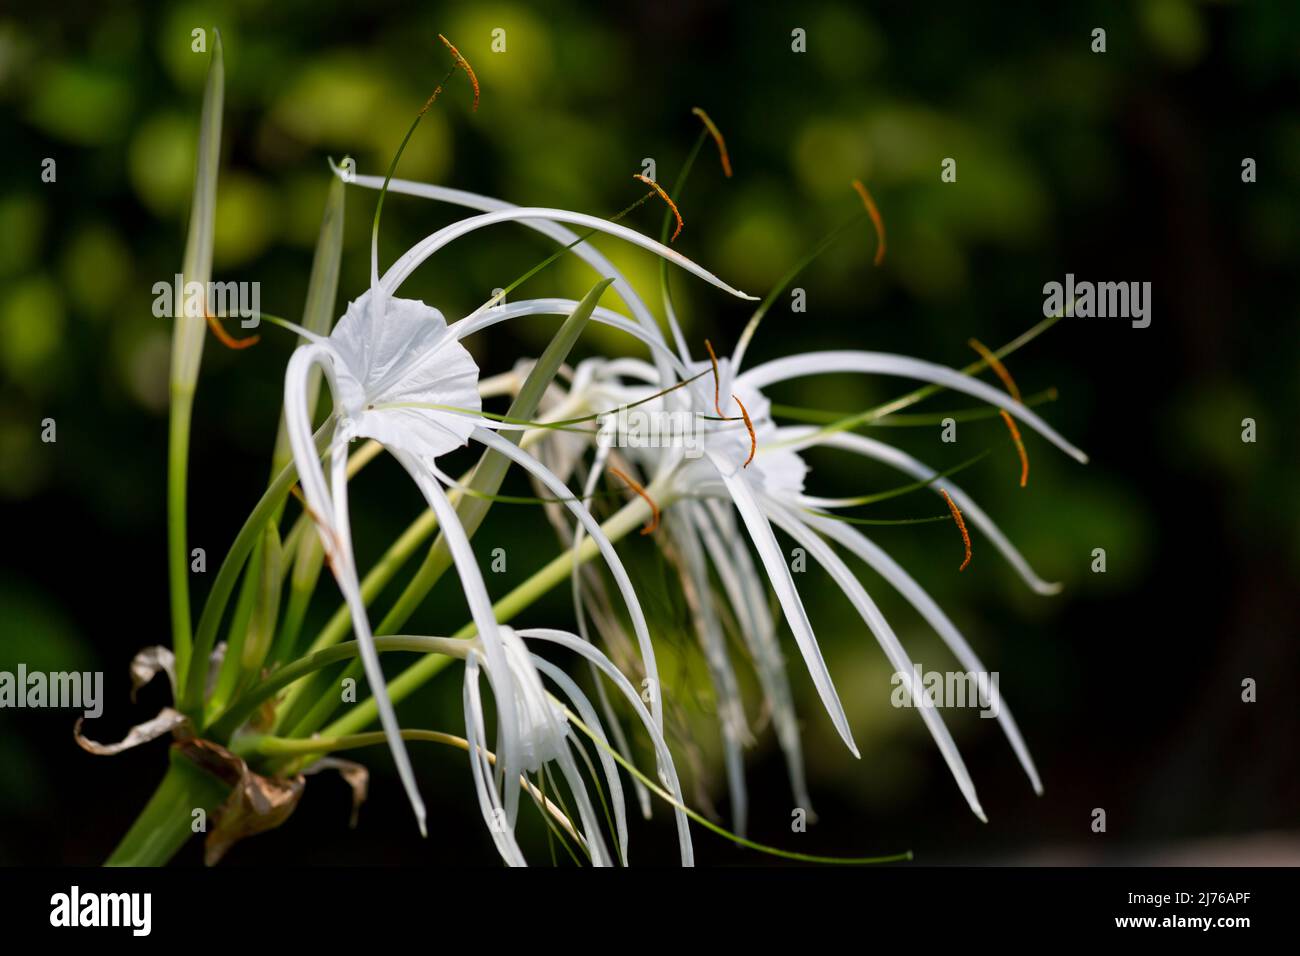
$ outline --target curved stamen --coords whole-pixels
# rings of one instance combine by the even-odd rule
[[[658,506],[645,490],[643,486],[619,469],[610,465],[606,470],[627,484],[631,490],[647,502],[652,512],[651,520],[641,529],[641,535],[648,535],[652,533],[659,527],[661,514]]]
[[[235,339],[223,328],[218,319],[205,308],[204,313],[208,326],[220,342],[228,348],[234,350],[242,350],[257,344],[260,340],[260,335],[256,334],[240,339]]]
[[[756,433],[750,416],[746,408],[737,395],[733,393],[732,397],[741,409],[744,423],[748,431],[751,443],[751,447],[749,455],[742,467],[747,467],[752,461],[756,453],[757,443]]]
[[[1018,403],[1022,402],[1021,394],[1014,380],[1005,366],[996,355],[977,339],[972,337],[968,340],[968,344],[974,349],[995,373],[1002,382],[1013,399]]]
[[[472,85],[474,97],[472,109],[476,112],[479,105],[480,95],[480,87],[475,72],[464,56],[460,52],[443,34],[438,34],[438,37],[450,51],[455,59],[457,65],[465,71]]]
[[[878,241],[878,247],[874,261],[875,266],[879,266],[885,254],[886,248],[885,230],[882,217],[871,195],[864,185],[858,180],[853,180],[852,185],[861,198],[876,230]]]
[[[1029,463],[1025,447],[1020,433],[1011,415],[1004,409],[998,409],[1009,430],[1019,455],[1022,467],[1020,481],[1020,487],[1026,487],[1029,468]]]
[[[703,123],[717,146],[723,171],[726,178],[732,178],[732,169],[729,156],[724,139],[719,129],[705,111],[698,107],[693,107],[692,111]]]
[[[965,552],[963,561],[958,570],[963,572],[971,561],[971,544],[970,537],[961,512],[945,488],[940,487],[939,491],[949,506],[953,519],[956,523],[962,536]]]
[[[669,195],[657,182],[642,174],[633,174],[633,178],[638,180],[650,186],[664,201],[670,209],[676,220],[676,227],[668,242],[673,242],[681,232],[684,223],[677,206]]]
[[[709,340],[705,338],[705,344],[712,366],[712,373],[714,378],[715,392],[715,409],[720,419],[725,420],[726,417],[720,407],[720,381],[718,360]]]

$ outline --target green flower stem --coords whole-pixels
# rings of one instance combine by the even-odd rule
[[[360,648],[356,641],[349,641],[309,654],[277,670],[266,679],[253,687],[211,724],[209,729],[212,735],[221,739],[228,739],[256,712],[259,707],[282,689],[306,676],[339,661],[359,657]],[[376,649],[381,652],[412,651],[423,653],[436,653],[453,657],[463,656],[469,646],[469,641],[423,636],[394,635],[374,638]]]
[[[189,661],[192,647],[192,628],[189,589],[189,555],[187,539],[186,511],[187,460],[194,387],[172,383],[170,404],[167,494],[168,561],[173,647],[176,665],[180,673],[184,673]]]
[[[596,542],[588,535],[575,555],[573,549],[568,549],[493,605],[495,618],[502,623],[506,623],[557,585],[568,580],[574,566],[591,560],[599,551]],[[396,705],[447,666],[449,659],[438,655],[427,655],[388,683],[388,697]],[[611,543],[619,540],[644,523],[652,512],[644,499],[638,497],[627,504],[602,525],[602,530]],[[323,730],[322,735],[328,737],[340,736],[361,731],[378,717],[376,707],[372,697],[359,704]],[[669,504],[661,489],[652,484],[646,493],[664,508]],[[471,622],[454,634],[452,639],[467,639],[477,632]]]
[[[318,737],[298,739],[253,734],[240,737],[232,747],[233,752],[242,757],[262,756],[267,757],[297,757],[317,755],[386,744],[387,738],[384,732],[377,731],[332,738]],[[464,750],[468,750],[468,742],[463,738],[437,731],[417,729],[401,729],[400,734],[403,740],[441,743]]]
[[[154,794],[106,862],[107,866],[160,866],[168,862],[192,835],[193,811],[200,808],[210,815],[230,794],[230,786],[198,767],[173,748],[169,754],[168,769]]]
[[[180,709],[199,724],[201,730],[204,692],[210,655],[215,644],[216,633],[227,603],[250,551],[261,538],[262,529],[275,515],[297,477],[296,469],[291,461],[273,481],[248,517],[222,562],[203,610],[194,642],[193,654],[182,691]],[[321,426],[314,437],[317,449],[322,452],[333,429],[333,416]]]

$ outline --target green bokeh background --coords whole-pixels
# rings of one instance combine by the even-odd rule
[[[1041,317],[1043,284],[1072,272],[1081,279],[1153,282],[1153,325],[1069,319],[1009,361],[1023,390],[1060,389],[1043,414],[1094,457],[1082,468],[1030,436],[1031,483],[1019,490],[1012,452],[991,455],[962,481],[1063,596],[1035,597],[977,535],[973,565],[959,576],[960,545],[946,524],[876,529],[874,536],[938,599],[1000,678],[1047,784],[1036,799],[994,723],[958,712],[951,722],[992,822],[972,819],[915,713],[889,707],[890,668],[847,603],[819,572],[799,581],[863,753],[856,762],[837,740],[789,644],[818,823],[806,835],[790,833],[791,800],[770,730],[749,755],[753,836],[799,850],[852,854],[913,848],[924,861],[1122,861],[1295,852],[1300,769],[1297,454],[1296,216],[1300,191],[1300,14],[1291,3],[1130,3],[968,5],[660,3],[612,10],[578,4],[245,2],[138,7],[72,4],[0,15],[0,490],[5,545],[0,573],[0,667],[105,670],[107,710],[92,736],[110,740],[167,701],[156,687],[129,703],[126,665],[136,648],[167,641],[164,491],[169,324],[151,315],[152,285],[180,269],[206,55],[190,51],[193,28],[221,28],[228,76],[213,278],[258,282],[267,312],[298,316],[329,177],[326,157],[355,156],[361,173],[379,173],[448,60],[435,35],[446,33],[476,67],[484,97],[476,114],[459,75],[411,141],[399,174],[540,205],[611,215],[639,195],[629,176],[649,157],[670,184],[699,129],[690,107],[704,106],[725,132],[736,173],[727,181],[706,149],[680,202],[686,225],[676,247],[738,287],[761,293],[856,204],[849,180],[868,182],[887,222],[889,253],[877,270],[870,229],[845,237],[801,277],[808,313],[779,300],[751,351],[751,361],[818,348],[878,348],[959,366],[973,359],[965,340],[1004,343]],[[67,712],[0,712],[0,863],[100,862],[162,774],[162,744],[107,759],[74,748]],[[234,850],[229,861],[492,862],[463,754],[415,751],[435,831],[420,843],[384,751],[364,755],[377,776],[358,831],[346,829],[346,788],[318,777],[289,825]],[[240,354],[207,345],[191,457],[191,537],[213,567],[264,484],[291,339],[265,326],[262,345]],[[459,317],[550,252],[543,238],[512,225],[474,234],[437,255],[404,290]],[[702,746],[717,761],[710,702],[679,604],[648,541],[627,544]],[[419,498],[388,461],[376,464],[353,492],[357,545],[364,566],[419,512]],[[478,535],[479,551],[506,546],[509,571],[488,581],[501,595],[554,553],[542,514],[501,505]],[[732,348],[748,312],[706,285],[676,274],[673,287],[691,344]],[[906,390],[898,381],[832,376],[772,390],[783,402],[853,411]],[[961,426],[955,447],[931,427],[877,433],[940,467],[1004,439],[995,420]],[[385,262],[457,214],[445,206],[397,196],[387,203],[379,253]],[[556,324],[544,319],[479,336],[470,346],[486,374],[543,348]],[[885,470],[824,451],[810,455],[818,494],[864,493],[900,483]],[[341,299],[365,290],[372,191],[349,192]],[[946,670],[950,659],[912,611],[864,571],[864,578],[917,661]],[[459,681],[448,674],[402,708],[411,725],[459,730]],[[515,293],[580,297],[594,277],[568,258]],[[447,634],[465,620],[464,602],[446,580],[416,618],[426,632]],[[657,264],[646,253],[597,242],[649,298],[656,292]],[[671,861],[665,813],[655,828],[636,825],[633,859]],[[721,864],[765,861],[701,834],[700,858]],[[615,333],[594,328],[578,349],[585,354],[635,350]],[[936,513],[934,499],[916,495],[881,506],[889,518]],[[570,626],[565,596],[557,593],[528,620]],[[661,210],[646,205],[629,223],[657,235]],[[326,580],[312,620],[332,612],[337,597]],[[1259,702],[1240,702],[1243,678],[1259,681]],[[939,181],[943,158],[957,159],[957,183]],[[1258,182],[1241,182],[1242,158],[1257,160]],[[1096,547],[1107,549],[1107,573],[1089,573]],[[42,419],[56,419],[58,442],[41,443]],[[1089,830],[1096,807],[1108,812],[1107,834]],[[1096,26],[1107,29],[1107,52],[1089,51]],[[1256,419],[1258,442],[1240,441],[1244,417]],[[791,52],[792,29],[807,31],[807,53]],[[40,181],[44,158],[57,160],[57,182]],[[506,30],[506,52],[490,51],[496,28]],[[928,411],[968,404],[944,395]]]

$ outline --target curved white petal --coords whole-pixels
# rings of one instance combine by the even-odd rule
[[[458,341],[501,322],[533,315],[571,315],[580,304],[575,300],[560,298],[541,298],[511,302],[474,312],[449,326],[450,334]],[[627,333],[642,342],[657,356],[670,363],[677,374],[683,378],[689,377],[685,366],[675,353],[663,343],[662,339],[647,332],[637,323],[605,307],[598,306],[592,311],[591,320]]]
[[[519,736],[520,716],[517,710],[518,693],[513,685],[513,672],[506,659],[501,629],[497,622],[489,596],[471,546],[454,507],[438,482],[420,460],[401,450],[390,451],[416,483],[436,516],[456,568],[483,650],[497,703],[500,744],[497,753],[497,773],[503,782],[507,818],[512,828],[516,819],[519,793],[518,777],[525,765]]]
[[[466,658],[463,693],[466,733],[473,780],[480,808],[498,851],[507,864],[514,866],[528,866],[515,838],[513,824],[509,821],[494,780],[493,772],[486,754],[484,717],[479,682],[479,661],[474,653]]]
[[[531,655],[533,665],[560,687],[573,704],[582,719],[591,729],[601,743],[608,747],[608,740],[603,732],[600,720],[590,702],[577,685],[564,671],[537,655]],[[628,862],[628,839],[626,819],[626,805],[616,762],[605,747],[596,746],[596,750],[610,793],[610,800],[613,805],[621,861],[625,867]]]
[[[618,269],[602,254],[588,243],[580,243],[568,250],[580,260],[585,262],[604,278],[612,278],[614,282],[612,288],[628,307],[638,322],[662,341],[662,334],[649,308]],[[394,178],[389,184],[390,191],[449,203],[486,212],[516,208],[513,204],[494,198],[461,190]],[[545,220],[523,220],[521,224],[544,235],[565,246],[571,246],[580,236],[561,224]],[[357,175],[351,181],[364,188],[382,189],[384,181],[383,177]],[[680,329],[672,326],[674,341],[685,361],[688,355]],[[665,367],[660,370],[667,375]]]
[[[695,593],[695,602],[688,602],[694,612],[695,624],[715,694],[721,728],[734,832],[743,838],[747,832],[748,796],[744,775],[743,748],[752,738],[749,732],[738,682],[727,651],[725,637],[713,603],[713,593],[702,551],[695,530],[690,522],[675,521],[669,518],[669,532],[683,560],[683,569]]]
[[[837,448],[872,458],[920,480],[930,482],[935,495],[945,490],[961,510],[965,519],[985,535],[1026,583],[1036,592],[1043,595],[1053,595],[1062,591],[1061,583],[1044,581],[1032,568],[1024,557],[976,502],[955,483],[945,478],[936,478],[939,472],[893,446],[860,434],[848,432],[820,434],[817,428],[800,426],[781,430],[782,440],[797,439],[796,448],[817,445]],[[816,499],[804,499],[805,503],[816,504]]]
[[[839,734],[855,757],[860,757],[841,703],[815,637],[810,621],[764,510],[759,504],[743,475],[725,474],[719,465],[719,473],[758,552],[822,702]]]
[[[941,385],[968,394],[1006,410],[1081,463],[1088,463],[1088,456],[1065,439],[1034,412],[1022,404],[1008,400],[1008,395],[983,382],[941,365],[909,357],[885,353],[844,350],[806,353],[777,359],[757,366],[741,374],[737,380],[757,389],[789,379],[821,374],[844,373],[877,374],[909,378]]]
[[[603,681],[596,679],[595,683],[603,714],[610,727],[618,753],[626,760],[631,761],[631,751],[621,725],[606,692]],[[587,622],[581,566],[575,561],[571,573],[571,593],[579,635],[583,641],[591,643]],[[597,449],[581,495],[584,500],[590,500],[604,471],[611,447],[602,443]],[[650,820],[651,814],[650,794],[640,780],[633,778],[634,789],[644,818]],[[572,551],[576,556],[585,537],[585,528],[581,522],[575,522]],[[596,666],[589,663],[594,677],[598,678]]]
[[[917,709],[939,748],[970,808],[982,821],[986,821],[972,781],[956,746],[926,688],[915,680],[913,663],[886,620],[861,584],[829,545],[797,516],[779,504],[769,501],[766,506],[771,519],[804,548],[830,575],[853,605],[876,638],[896,672],[905,683],[912,700],[918,702]]]
[[[914,607],[936,631],[966,671],[978,674],[987,673],[983,663],[958,629],[926,591],[887,553],[853,526],[833,519],[809,515],[803,518],[807,524],[846,548],[874,569]],[[1043,791],[1040,778],[1017,725],[997,686],[994,682],[990,687],[990,700],[982,704],[992,709],[1036,793],[1041,795]]]
[[[386,689],[386,682],[374,644],[352,550],[347,505],[346,479],[347,437],[334,446],[332,453],[333,495],[329,493],[313,440],[306,398],[309,372],[318,365],[336,397],[337,386],[334,374],[334,353],[326,345],[312,344],[296,348],[288,364],[285,387],[285,422],[299,480],[335,577],[349,609],[365,672],[396,767],[417,819],[422,835],[426,835],[426,813],[394,711]]]
[[[685,803],[671,753],[660,729],[645,710],[637,693],[626,677],[594,646],[567,632],[543,628],[531,628],[517,630],[519,637],[552,642],[573,651],[597,666],[628,700],[650,737],[656,753],[660,779],[680,806],[674,808],[677,825],[682,862],[683,866],[693,866],[694,860],[688,818],[681,808]]]
[[[563,482],[532,456],[504,438],[489,431],[479,429],[474,432],[474,438],[518,464],[548,487],[583,525],[598,547],[626,604],[638,641],[646,673],[654,689],[650,709],[657,727],[662,728],[662,698],[656,661],[645,618],[637,596],[621,560],[607,537],[583,504],[574,500],[573,494]]]
[[[543,220],[573,224],[606,233],[652,252],[720,289],[741,299],[754,300],[758,298],[735,289],[678,252],[626,227],[595,216],[564,210],[541,207],[516,207],[466,218],[431,234],[411,248],[390,268],[381,281],[382,287],[391,293],[396,291],[415,268],[448,243],[481,228],[503,222]]]
[[[767,598],[745,543],[737,538],[734,522],[721,501],[702,502],[680,501],[675,507],[691,515],[741,628],[754,659],[756,673],[771,712],[775,734],[784,754],[792,792],[797,806],[804,809],[812,819],[813,811],[806,783],[799,727],[784,661],[767,604]]]

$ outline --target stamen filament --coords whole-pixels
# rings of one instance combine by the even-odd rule
[[[204,313],[208,326],[219,341],[228,348],[234,350],[242,350],[257,344],[260,340],[260,334],[254,334],[242,339],[237,339],[233,337],[223,328],[218,319],[205,309]]]
[[[732,169],[729,156],[724,139],[719,129],[705,111],[698,107],[692,107],[692,113],[700,118],[717,146],[725,178],[732,178]]]
[[[963,572],[970,562],[972,553],[970,537],[961,512],[950,496],[947,490],[941,487],[940,492],[949,506],[953,520],[956,522],[962,537],[965,551],[963,562],[958,569]]]
[[[673,243],[683,228],[683,219],[675,203],[665,190],[656,182],[645,175],[637,173],[632,177],[650,186],[670,208],[676,220],[676,227],[669,241]]]
[[[968,343],[983,359],[993,370],[1017,404],[1022,402],[1020,391],[1008,370],[998,357],[981,342],[975,338],[970,338]]]
[[[641,535],[648,535],[652,533],[659,527],[661,514],[659,507],[649,495],[643,486],[616,467],[610,466],[607,470],[628,485],[630,489],[647,502],[652,512],[651,520],[641,529]]]
[[[1021,468],[1020,487],[1026,487],[1029,469],[1029,463],[1026,450],[1019,430],[1012,416],[1004,409],[998,409],[1009,430],[1021,461]]]
[[[871,195],[865,186],[858,180],[853,180],[852,185],[861,198],[875,228],[878,240],[878,247],[874,261],[875,266],[879,266],[886,252],[886,240],[883,220]]]
[[[475,72],[469,63],[456,47],[443,34],[438,34],[438,37],[450,51],[455,59],[457,65],[465,71],[472,85],[474,96],[472,110],[477,111],[480,98],[480,87]]]
[[[711,361],[715,387],[715,409],[720,420],[728,420],[720,407],[720,381],[718,360],[709,340],[705,339],[706,349]]]
[[[750,416],[746,408],[737,395],[733,393],[732,397],[740,407],[745,425],[748,431],[751,443],[751,447],[749,455],[742,467],[747,467],[752,461],[755,455],[757,444],[756,433]]]

